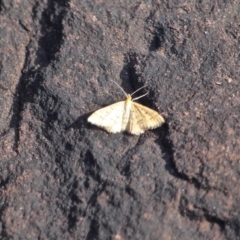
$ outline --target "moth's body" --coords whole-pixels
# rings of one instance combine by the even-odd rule
[[[126,94],[126,100],[115,103],[104,108],[100,109],[95,112],[88,118],[88,122],[89,122],[103,128],[107,131],[111,133],[115,133],[125,131],[129,132],[129,133],[138,135],[142,133],[146,130],[155,128],[163,124],[164,120],[160,114],[153,110],[135,102],[134,103],[130,94]]]

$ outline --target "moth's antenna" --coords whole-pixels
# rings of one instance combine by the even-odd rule
[[[141,87],[131,94],[131,96],[135,94],[137,92],[143,88],[147,86],[148,85],[145,85]],[[145,96],[145,95],[144,94],[144,96]]]
[[[139,99],[147,95],[148,93],[148,92],[136,98],[132,99],[132,101]],[[139,90],[138,88],[137,92]]]
[[[126,97],[127,95],[127,94],[119,84],[112,80],[109,80],[115,83],[122,91],[125,95]]]

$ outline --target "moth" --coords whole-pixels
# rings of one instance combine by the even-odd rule
[[[110,105],[96,111],[88,117],[88,122],[104,129],[108,132],[112,133],[116,133],[126,131],[132,134],[138,135],[144,133],[145,130],[152,129],[156,128],[160,126],[165,122],[163,117],[157,112],[147,107],[132,101],[134,101],[147,95],[148,93],[136,98],[132,99],[132,95],[137,92],[145,86],[141,87],[131,94],[127,94],[117,83],[113,81],[124,93],[126,97],[125,101],[121,101]]]

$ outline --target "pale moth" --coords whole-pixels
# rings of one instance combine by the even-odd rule
[[[133,101],[138,99],[148,94],[147,93],[139,97],[132,99],[132,95],[134,94],[145,86],[140,88],[131,94],[127,94],[117,83],[113,81],[124,93],[126,97],[126,100],[115,103],[103,108],[96,111],[88,117],[88,122],[102,128],[111,133],[116,133],[126,131],[132,134],[138,135],[142,133],[146,130],[156,128],[162,125],[164,121],[163,117],[157,112],[151,109]]]

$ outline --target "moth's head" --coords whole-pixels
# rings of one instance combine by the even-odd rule
[[[130,94],[127,94],[126,99],[126,101],[132,101],[132,98]]]

